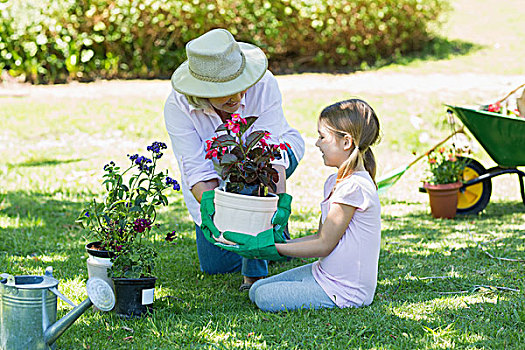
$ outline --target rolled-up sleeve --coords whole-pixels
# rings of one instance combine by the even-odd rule
[[[205,158],[204,142],[198,133],[188,115],[190,111],[185,111],[175,104],[168,100],[164,109],[165,120],[167,131],[170,137],[174,154],[179,164],[182,180],[190,190],[196,183],[216,178],[219,178],[212,161]]]

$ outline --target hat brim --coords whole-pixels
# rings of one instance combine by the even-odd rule
[[[256,83],[262,78],[266,71],[268,66],[268,62],[266,56],[262,50],[256,46],[246,43],[238,42],[240,48],[245,55],[246,63],[244,70],[237,78],[227,82],[209,82],[200,80],[196,78],[190,73],[187,60],[176,69],[171,78],[172,87],[178,92],[186,95],[204,98],[213,98],[229,96],[245,90]]]

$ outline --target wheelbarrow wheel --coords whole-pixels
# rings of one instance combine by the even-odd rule
[[[490,180],[488,180],[460,189],[458,196],[457,214],[466,215],[476,214],[483,210],[487,205],[489,203],[492,189],[492,185]],[[476,178],[486,173],[486,169],[477,161],[467,157],[467,162],[463,174],[463,181],[468,181]]]

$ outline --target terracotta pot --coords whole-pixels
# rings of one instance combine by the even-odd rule
[[[429,195],[429,198],[432,216],[435,218],[446,218],[451,219],[455,217],[457,208],[458,192],[463,183],[459,181],[455,183],[432,185],[425,182],[424,187]]]

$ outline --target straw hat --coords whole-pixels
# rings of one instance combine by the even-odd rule
[[[171,82],[174,89],[180,93],[196,97],[211,98],[229,96],[244,90],[253,85],[262,78],[266,71],[268,63],[266,56],[262,50],[256,46],[242,42],[236,42],[231,33],[224,29],[214,29],[187,43],[186,52],[188,59],[179,66],[172,75]]]

